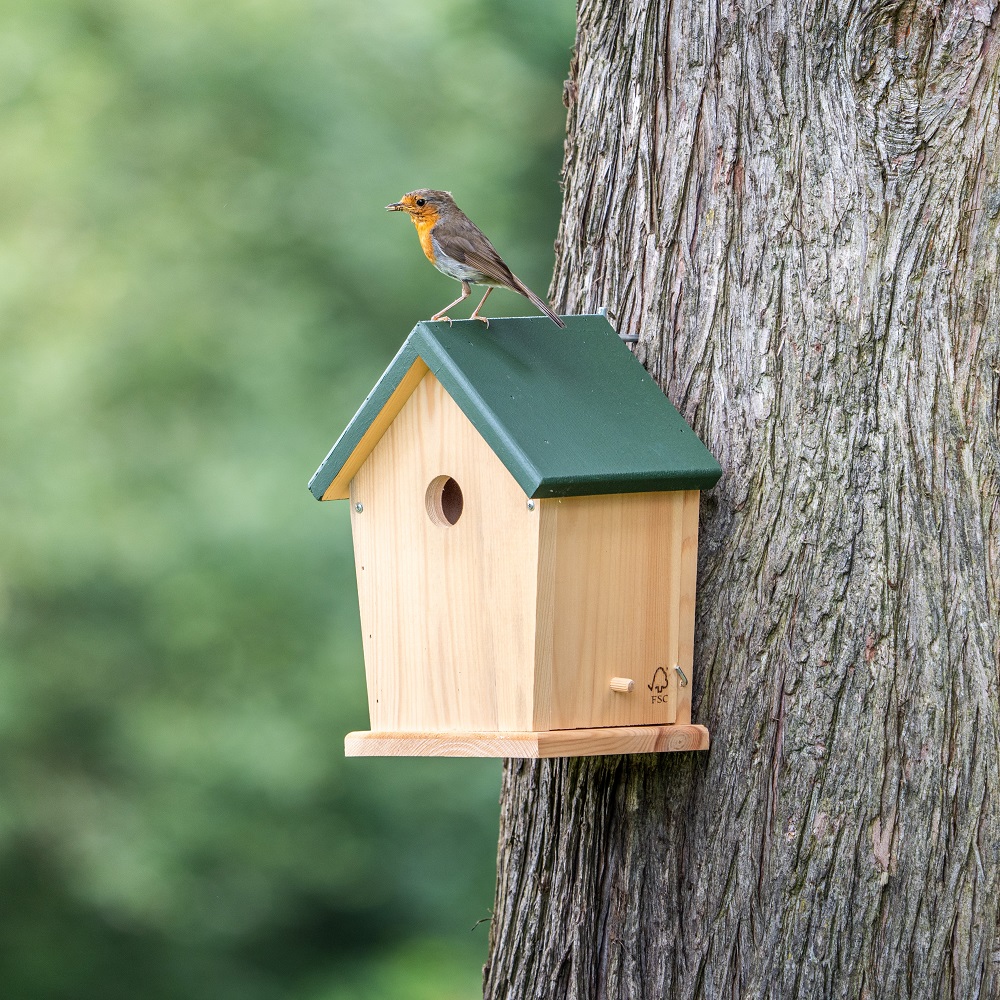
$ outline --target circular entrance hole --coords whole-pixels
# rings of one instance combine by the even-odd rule
[[[425,504],[428,515],[435,524],[444,527],[448,527],[456,524],[463,512],[464,503],[462,491],[456,480],[447,476],[438,476],[428,486],[425,496]]]

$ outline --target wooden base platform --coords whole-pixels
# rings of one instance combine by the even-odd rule
[[[708,729],[699,725],[662,725],[600,728],[535,732],[355,732],[348,734],[345,740],[345,756],[413,756],[541,758],[707,750],[710,744]]]

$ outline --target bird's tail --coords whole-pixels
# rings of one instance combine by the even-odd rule
[[[560,328],[565,328],[565,324],[562,320],[549,305],[548,303],[533,292],[522,282],[514,275],[515,289],[527,298],[539,309],[546,315]]]

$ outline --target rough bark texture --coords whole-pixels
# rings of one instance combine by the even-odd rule
[[[995,998],[1000,996],[1000,427],[1000,142],[1000,15],[995,0],[948,3],[584,0],[570,81],[564,207],[553,296],[568,312],[607,310],[621,331],[639,333],[638,355],[718,457],[726,474],[703,502],[694,712],[713,732],[710,754],[507,763],[504,775],[497,897],[484,995],[492,1000],[627,998]]]

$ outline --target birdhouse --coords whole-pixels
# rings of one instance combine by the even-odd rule
[[[488,329],[476,321],[418,323],[314,476],[309,487],[317,499],[350,499],[371,729],[346,736],[347,755],[406,755],[547,757],[707,749],[708,731],[690,723],[699,493],[717,483],[721,468],[603,316],[569,316],[562,331],[544,317],[492,319]]]

